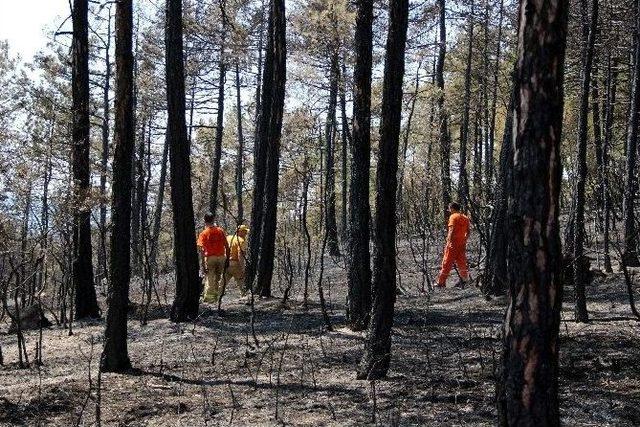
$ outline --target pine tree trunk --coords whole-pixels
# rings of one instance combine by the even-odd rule
[[[356,55],[354,73],[353,104],[353,140],[351,146],[351,155],[349,193],[349,222],[347,243],[348,257],[347,267],[348,287],[348,324],[353,331],[363,330],[368,326],[371,306],[371,274],[369,244],[370,238],[370,206],[369,197],[370,179],[369,175],[370,161],[371,80],[372,70],[372,45],[373,0],[358,0],[356,21],[355,48]]]
[[[385,377],[389,368],[391,356],[391,331],[393,323],[396,288],[396,199],[399,139],[400,134],[406,38],[408,19],[408,0],[391,0],[389,30],[387,39],[384,78],[378,165],[377,166],[375,227],[374,242],[373,282],[374,296],[371,320],[365,344],[365,351],[360,363],[357,378],[373,380]]]
[[[614,135],[614,120],[617,85],[617,61],[611,59],[611,54],[609,54],[607,68],[607,91],[606,100],[605,131],[602,152],[602,188],[603,210],[604,215],[603,234],[604,268],[606,272],[611,273],[612,269],[609,252],[610,234],[610,212],[611,207],[609,191],[609,173],[608,169],[609,161],[609,149],[612,143]]]
[[[223,42],[220,49],[218,91],[216,128],[213,159],[211,170],[211,178],[210,197],[209,210],[216,218],[218,199],[220,192],[220,174],[222,151],[223,128],[224,122],[224,102],[225,92],[226,70],[226,65],[224,61],[224,44]]]
[[[341,237],[343,238],[347,237],[348,217],[348,159],[349,145],[352,139],[350,132],[346,109],[346,66],[343,58],[342,65],[340,92],[341,126],[341,146],[342,150],[341,161],[342,176],[341,183],[342,187],[341,196]]]
[[[499,79],[501,59],[502,36],[504,13],[504,0],[500,0],[499,14],[499,18],[495,64],[494,68],[492,92],[491,109],[490,107],[491,115],[488,139],[489,141],[486,156],[486,166],[485,168],[487,180],[487,187],[489,190],[493,188],[494,162],[494,153],[496,126],[497,104],[497,96],[499,84]]]
[[[251,236],[249,243],[245,276],[245,285],[246,289],[253,288],[258,268],[259,253],[262,239],[262,228],[264,209],[265,184],[267,168],[267,154],[271,105],[273,96],[273,72],[274,62],[273,19],[270,5],[267,29],[267,43],[262,78],[260,108],[258,116],[256,135],[254,146],[254,187],[251,214]]]
[[[588,315],[586,304],[585,287],[588,282],[589,268],[589,261],[584,252],[585,228],[585,205],[586,201],[585,192],[587,169],[587,150],[588,128],[589,99],[595,40],[597,31],[598,13],[598,0],[592,0],[592,6],[591,23],[587,43],[585,50],[582,77],[581,99],[579,113],[577,175],[574,198],[576,202],[574,221],[574,233],[573,256],[575,295],[576,300],[575,317],[577,322],[588,322]]]
[[[142,244],[143,246],[142,235],[143,218],[142,216],[143,206],[145,202],[144,187],[145,174],[144,161],[145,157],[146,133],[147,117],[142,117],[140,121],[141,123],[140,131],[137,142],[137,149],[135,155],[135,161],[134,168],[135,174],[132,181],[135,182],[135,189],[132,206],[131,219],[131,246],[132,250],[131,259],[131,268],[133,276],[141,274],[142,264]]]
[[[110,50],[111,44],[111,10],[108,11],[107,31],[105,49],[105,77],[103,91],[102,107],[103,111],[103,118],[101,126],[102,142],[100,186],[101,201],[100,205],[99,222],[100,245],[98,252],[98,264],[101,271],[101,277],[108,277],[107,260],[107,200],[106,187],[108,170],[109,150],[110,103],[109,98],[110,94],[111,68]]]
[[[635,0],[636,26],[634,34],[635,45],[634,49],[635,65],[633,77],[626,155],[626,160],[624,194],[623,204],[624,224],[624,235],[623,260],[626,266],[631,267],[640,266],[640,261],[638,257],[638,239],[635,221],[635,211],[634,206],[637,188],[636,171],[637,142],[638,134],[638,116],[640,108],[640,0]]]
[[[74,0],[73,5],[72,74],[72,118],[73,122],[72,135],[73,144],[72,157],[72,165],[74,184],[75,202],[73,224],[73,262],[72,269],[73,275],[75,315],[76,319],[91,318],[96,318],[100,316],[100,310],[97,303],[94,281],[92,257],[91,231],[89,197],[91,187],[90,178],[90,129],[89,114],[90,104],[89,77],[88,9],[88,0]]]
[[[325,129],[325,144],[326,153],[325,158],[326,164],[325,171],[326,175],[325,184],[325,196],[324,205],[326,210],[325,217],[325,225],[327,232],[327,242],[330,256],[340,256],[338,241],[336,211],[335,176],[334,154],[336,119],[337,97],[339,73],[339,61],[337,50],[332,53],[331,57],[329,82],[330,86],[328,111]]]
[[[236,97],[237,119],[237,128],[238,146],[237,150],[235,182],[237,203],[237,223],[244,223],[243,190],[243,169],[244,143],[242,119],[241,98],[239,65],[237,61],[235,73],[236,77]]]
[[[459,169],[458,196],[461,203],[466,206],[469,204],[469,187],[467,167],[467,150],[469,135],[469,126],[471,83],[471,65],[473,58],[474,28],[474,0],[471,0],[469,16],[469,21],[467,53],[464,80],[464,93],[462,122],[460,128],[460,160]]]
[[[159,239],[164,201],[164,196],[166,181],[167,163],[168,159],[169,143],[168,139],[165,138],[161,163],[159,181],[154,213],[152,235],[150,245],[150,250],[149,261],[152,271],[156,271],[157,265],[157,259]]]
[[[555,426],[560,425],[558,394],[558,338],[562,297],[561,267],[562,257],[559,229],[559,200],[562,172],[560,149],[563,114],[563,85],[567,27],[568,0],[555,1],[545,0],[541,1],[521,0],[520,4],[513,148],[513,184],[509,190],[508,229],[510,237],[508,255],[509,304],[504,325],[503,350],[497,393],[499,425]]]
[[[284,0],[272,0],[271,7],[272,33],[269,37],[272,39],[273,57],[271,88],[272,92],[267,137],[265,141],[268,145],[264,195],[264,213],[262,219],[258,272],[256,283],[256,287],[261,296],[266,297],[271,296],[271,286],[275,254],[275,240],[277,225],[278,184],[279,176],[280,144],[285,93],[286,71],[286,29],[285,6]]]
[[[436,65],[436,85],[439,91],[437,102],[439,114],[439,143],[441,167],[440,181],[441,187],[443,213],[446,219],[448,216],[448,205],[451,201],[450,153],[450,146],[451,144],[448,127],[448,114],[445,109],[444,100],[444,66],[446,51],[446,17],[445,0],[438,0],[439,14],[439,42],[438,57]]]
[[[196,319],[198,313],[200,287],[198,271],[198,258],[196,250],[194,214],[192,200],[190,150],[185,120],[185,88],[183,54],[182,13],[182,0],[167,0],[165,39],[166,47],[166,73],[167,95],[167,136],[169,143],[171,198],[173,213],[174,237],[174,256],[176,267],[176,293],[170,315],[172,321],[179,322]]]
[[[131,365],[128,355],[127,342],[127,313],[129,296],[131,249],[130,243],[131,227],[132,158],[135,140],[133,97],[133,84],[134,86],[132,41],[133,31],[133,9],[131,0],[121,0],[116,5],[116,85],[114,143],[115,147],[113,167],[112,222],[110,248],[110,287],[107,300],[108,306],[105,335],[105,344],[100,369],[104,372],[119,372],[129,369]]]

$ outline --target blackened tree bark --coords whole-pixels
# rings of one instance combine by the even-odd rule
[[[133,94],[134,79],[133,74],[133,56],[132,45],[133,23],[132,0],[121,0],[116,5],[116,72],[114,156],[113,168],[114,172],[112,202],[112,231],[110,243],[110,286],[107,300],[108,306],[105,335],[105,343],[100,369],[104,372],[119,372],[130,368],[131,364],[128,356],[127,341],[127,315],[130,275],[131,200],[132,184],[132,157],[135,141]]]
[[[237,221],[241,223],[243,220],[244,215],[243,200],[243,169],[244,143],[242,119],[241,98],[239,65],[236,61],[235,73],[236,95],[237,121],[237,132],[238,142],[235,177],[235,183],[237,202]]]
[[[624,238],[623,257],[626,266],[640,266],[640,261],[638,257],[638,239],[635,221],[635,213],[634,206],[637,188],[637,181],[635,176],[636,170],[637,143],[638,133],[638,117],[640,106],[640,0],[634,1],[636,16],[636,26],[634,34],[635,45],[634,49],[635,67],[633,74],[632,90],[627,142],[624,194],[623,204],[624,224]]]
[[[263,69],[261,88],[260,109],[258,115],[256,135],[254,146],[254,187],[251,214],[251,236],[249,243],[245,276],[245,285],[247,289],[254,288],[257,270],[262,237],[262,219],[264,212],[264,190],[267,167],[267,143],[270,119],[270,112],[273,95],[273,69],[274,63],[273,18],[270,5],[267,29],[267,44],[265,52],[265,59]]]
[[[72,73],[72,118],[73,122],[72,135],[73,144],[72,157],[72,169],[74,182],[75,208],[73,223],[73,275],[75,314],[76,319],[91,318],[96,318],[100,316],[100,312],[97,302],[93,276],[92,253],[89,197],[90,187],[90,131],[89,112],[90,104],[89,77],[88,11],[88,0],[74,0],[73,5]]]
[[[405,68],[405,52],[408,17],[408,0],[391,0],[389,30],[387,39],[383,89],[379,152],[377,169],[374,247],[374,260],[373,281],[374,297],[371,320],[365,344],[365,351],[360,364],[357,376],[360,379],[378,379],[386,376],[390,364],[391,354],[391,331],[393,323],[396,288],[396,201],[398,158],[403,88],[403,79]]]
[[[501,57],[502,37],[504,13],[504,0],[500,0],[499,13],[499,19],[496,49],[496,53],[494,69],[493,80],[492,94],[490,112],[490,119],[487,150],[486,157],[485,173],[488,185],[487,187],[489,192],[491,191],[493,181],[494,169],[494,152],[496,127],[497,103],[497,96],[499,84],[499,80]]]
[[[585,211],[585,189],[587,174],[587,144],[590,85],[598,18],[598,0],[592,0],[591,21],[587,43],[585,50],[582,74],[580,111],[579,109],[577,172],[574,198],[576,203],[576,208],[574,214],[574,231],[573,254],[574,279],[576,304],[575,309],[575,317],[578,322],[588,322],[588,314],[586,305],[585,286],[588,281],[589,269],[589,262],[584,253],[585,227],[584,223]]]
[[[271,295],[271,286],[274,262],[275,242],[277,223],[278,182],[279,176],[280,144],[285,93],[286,71],[286,29],[285,6],[284,0],[271,0],[271,19],[273,23],[272,33],[269,37],[273,40],[272,91],[268,129],[266,142],[268,146],[264,194],[264,213],[262,219],[260,249],[256,287],[261,296],[267,297]]]
[[[106,248],[107,244],[107,200],[106,187],[108,170],[110,126],[110,102],[109,100],[112,69],[110,54],[111,42],[111,8],[108,9],[107,34],[105,41],[105,59],[104,63],[105,69],[102,104],[103,114],[101,129],[102,142],[100,188],[101,199],[99,217],[99,224],[100,244],[98,252],[98,266],[101,271],[100,275],[106,278],[108,274],[107,267],[107,252]]]
[[[555,1],[547,0],[539,1],[521,0],[519,12],[520,22],[519,27],[514,119],[513,185],[510,189],[508,216],[510,239],[508,253],[509,304],[504,325],[503,351],[497,391],[499,424],[511,426],[518,425],[545,426],[560,425],[558,394],[558,337],[562,296],[561,268],[562,260],[559,230],[559,200],[561,181],[561,161],[560,150],[564,100],[563,83],[567,28],[568,0]]]
[[[507,231],[508,224],[507,220],[508,198],[512,178],[513,156],[513,115],[515,96],[514,90],[512,90],[508,107],[499,162],[499,172],[494,200],[494,206],[491,217],[491,226],[484,272],[482,277],[481,288],[485,295],[503,295],[507,289],[507,249],[509,238]]]
[[[218,201],[218,197],[220,193],[220,174],[222,150],[223,129],[224,121],[224,99],[225,95],[226,65],[224,55],[224,43],[221,43],[220,51],[217,110],[216,128],[213,157],[211,169],[211,179],[209,211],[216,217]],[[225,26],[223,23],[223,38],[225,35]]]
[[[157,196],[155,206],[149,254],[149,263],[152,269],[156,269],[157,267],[156,262],[157,258],[160,229],[163,209],[166,180],[167,163],[168,159],[169,143],[168,139],[165,138],[160,169],[160,173]]]
[[[404,208],[403,198],[403,194],[405,171],[405,166],[411,132],[413,119],[415,111],[415,108],[419,93],[420,75],[421,63],[418,63],[416,70],[413,95],[411,100],[405,128],[403,134],[402,147],[401,151],[398,178],[398,186],[396,198],[399,207],[397,215],[398,219],[402,217],[402,212]]]
[[[348,302],[349,306],[348,321],[350,328],[355,331],[363,330],[368,326],[371,306],[371,274],[369,244],[370,238],[369,220],[370,216],[369,189],[370,145],[372,45],[373,0],[358,0],[356,17],[354,85],[353,90],[353,140],[350,148],[351,152],[349,195],[349,222],[347,243],[348,257],[347,267],[348,283]]]
[[[467,151],[469,131],[470,98],[471,92],[471,66],[473,58],[474,28],[474,1],[470,0],[469,23],[467,47],[467,54],[464,78],[464,92],[462,122],[460,128],[460,157],[459,170],[458,193],[459,200],[466,206],[469,202],[469,187],[467,167]]]
[[[167,109],[168,116],[167,125],[167,136],[169,143],[171,197],[173,212],[174,238],[174,255],[176,266],[176,293],[170,315],[172,321],[179,322],[195,319],[198,313],[200,290],[198,271],[198,260],[196,251],[194,213],[192,202],[190,150],[185,121],[185,97],[182,22],[182,0],[167,0],[165,36],[166,56]]]
[[[603,210],[604,217],[603,222],[603,236],[604,268],[607,273],[612,272],[611,260],[609,255],[610,235],[610,219],[611,207],[609,191],[609,149],[611,146],[613,138],[615,109],[617,86],[617,62],[611,58],[611,54],[609,52],[607,64],[607,92],[606,99],[605,128],[602,152],[601,170]]]
[[[144,183],[145,181],[145,169],[144,165],[146,146],[147,117],[142,117],[140,121],[140,131],[137,142],[134,167],[135,173],[133,180],[135,183],[135,190],[132,199],[131,228],[131,244],[132,250],[131,263],[132,275],[140,275],[142,268],[143,248],[143,213],[145,201]],[[135,94],[134,96],[134,110],[135,108]]]
[[[437,100],[437,104],[439,115],[439,142],[440,158],[441,162],[440,177],[442,205],[445,219],[448,215],[448,205],[451,201],[450,153],[450,148],[451,142],[448,127],[448,114],[445,108],[444,101],[444,66],[446,51],[446,17],[445,0],[438,0],[439,14],[439,43],[438,56],[436,66],[436,85],[439,91]]]
[[[330,256],[339,256],[340,252],[338,244],[336,209],[334,149],[334,140],[336,125],[336,116],[339,72],[339,59],[337,49],[331,55],[330,61],[329,90],[329,101],[327,117],[325,127],[325,145],[326,153],[325,158],[326,164],[325,171],[326,175],[325,184],[326,187],[324,204],[326,212],[325,215],[325,225],[327,232],[327,242]]]
[[[346,110],[346,70],[345,61],[343,58],[342,63],[340,91],[341,129],[341,145],[342,153],[341,160],[342,178],[341,183],[342,187],[341,196],[341,234],[342,238],[347,236],[348,218],[348,157],[349,145],[351,141],[351,137]]]

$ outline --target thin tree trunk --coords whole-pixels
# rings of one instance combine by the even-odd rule
[[[120,0],[116,5],[116,83],[114,144],[115,148],[113,167],[114,171],[112,205],[112,228],[110,247],[110,286],[107,300],[108,308],[106,323],[104,350],[100,368],[104,372],[119,372],[129,369],[131,365],[128,355],[127,342],[127,314],[129,293],[131,246],[130,247],[131,227],[132,157],[134,149],[135,139],[133,95],[134,88],[132,39],[133,31],[133,9],[131,0]]]
[[[107,266],[107,200],[106,187],[108,170],[109,150],[110,103],[109,100],[110,91],[111,69],[110,49],[111,47],[111,10],[109,9],[107,25],[107,34],[105,42],[105,77],[102,103],[103,117],[101,128],[102,134],[102,142],[101,165],[100,187],[101,201],[100,205],[99,224],[100,244],[98,254],[98,263],[102,277],[107,277],[108,273]]]
[[[403,79],[405,68],[405,52],[408,17],[408,0],[390,0],[390,19],[386,50],[379,150],[379,155],[377,167],[373,278],[374,299],[371,313],[372,317],[365,343],[365,351],[360,363],[357,378],[375,380],[386,376],[390,364],[391,354],[391,331],[393,323],[396,288],[396,203],[398,154],[401,120],[403,85]]]
[[[237,213],[237,219],[238,223],[244,223],[243,194],[243,170],[244,142],[242,120],[241,98],[239,65],[236,61],[236,68],[235,72],[236,76],[236,92],[237,124],[238,144],[236,164],[236,172],[235,179],[236,183]]]
[[[72,75],[72,104],[73,135],[72,166],[75,191],[75,209],[73,221],[73,263],[72,268],[74,291],[75,319],[96,318],[100,316],[100,310],[97,303],[94,281],[92,258],[91,229],[90,217],[89,194],[91,186],[90,179],[90,129],[89,114],[90,104],[89,77],[88,9],[88,0],[74,0],[73,5]]]
[[[348,279],[348,322],[351,329],[355,331],[363,330],[368,326],[371,306],[371,274],[369,244],[370,238],[370,204],[369,200],[370,176],[370,131],[371,109],[372,47],[373,0],[358,0],[357,7],[355,42],[356,55],[354,73],[353,102],[353,140],[351,146],[351,155],[349,193],[349,221],[347,245],[348,249],[347,275]]]
[[[421,63],[418,64],[416,71],[413,95],[411,101],[405,129],[403,135],[401,158],[399,166],[398,183],[398,187],[396,197],[397,202],[399,206],[399,211],[396,217],[401,218],[404,206],[403,201],[403,193],[405,169],[405,165],[407,157],[408,148],[411,131],[411,127],[414,115],[416,103],[418,98],[418,94],[419,88]]]
[[[436,85],[439,91],[437,101],[437,105],[439,113],[439,143],[441,166],[440,180],[442,196],[442,206],[445,219],[448,215],[448,205],[451,201],[450,153],[450,146],[451,144],[448,127],[448,114],[445,108],[444,99],[444,66],[446,51],[446,15],[445,0],[438,0],[439,14],[439,42],[438,57],[436,65]]]
[[[327,241],[330,256],[339,256],[340,252],[338,244],[336,208],[334,154],[336,119],[337,97],[339,73],[339,63],[338,54],[337,50],[331,54],[329,84],[330,84],[328,112],[325,129],[326,166],[325,195],[324,203],[325,209],[325,226],[327,230]]]
[[[471,0],[469,15],[469,26],[468,33],[466,65],[464,77],[464,92],[462,122],[460,129],[460,158],[459,171],[458,194],[459,199],[464,206],[468,205],[469,201],[469,187],[467,167],[467,150],[469,135],[469,123],[471,84],[471,65],[473,57],[474,29],[474,0]]]
[[[211,177],[210,197],[209,210],[216,218],[218,199],[220,192],[220,174],[222,151],[223,128],[224,122],[224,101],[225,93],[226,67],[224,55],[224,43],[222,43],[220,48],[219,69],[218,92],[216,129]],[[223,36],[224,38],[225,27],[223,24]]]
[[[625,264],[630,267],[635,267],[640,266],[640,261],[638,257],[638,239],[635,221],[635,213],[634,204],[637,190],[636,169],[637,143],[638,133],[638,116],[640,108],[640,0],[634,1],[636,17],[636,26],[634,34],[634,40],[635,44],[634,51],[635,64],[633,76],[631,102],[629,120],[626,159],[624,194],[623,204],[624,224],[624,241],[623,256]]]
[[[161,164],[159,181],[154,213],[152,236],[152,239],[150,243],[150,249],[149,262],[153,269],[157,267],[157,258],[159,239],[161,225],[166,179],[167,166],[169,147],[169,142],[167,138],[165,138]]]
[[[489,142],[486,157],[486,166],[485,168],[487,180],[487,187],[488,191],[491,191],[494,172],[494,153],[496,126],[497,104],[497,96],[498,92],[501,57],[502,37],[504,13],[504,0],[500,0],[498,29],[495,65],[493,77],[493,81],[491,107],[491,115],[489,133],[488,138]]]
[[[340,91],[340,99],[341,119],[342,154],[341,158],[342,164],[342,190],[341,194],[342,198],[341,203],[341,235],[344,239],[347,235],[348,219],[348,157],[349,145],[352,139],[351,137],[346,110],[346,68],[344,58],[342,64]]]
[[[563,111],[563,83],[567,28],[568,0],[533,2],[529,0],[521,0],[520,4],[513,148],[513,184],[510,188],[508,218],[510,239],[508,253],[509,304],[504,323],[503,348],[497,392],[499,425],[560,426],[558,392],[558,338],[562,297],[561,267],[562,257],[559,229],[559,200],[562,168],[560,151]]]
[[[131,246],[132,250],[131,269],[134,276],[140,274],[142,269],[142,244],[142,233],[143,219],[142,215],[144,200],[144,181],[145,177],[144,162],[145,157],[146,133],[147,117],[142,117],[140,121],[141,123],[140,131],[137,142],[137,151],[135,154],[134,175],[133,180],[135,183],[135,190],[133,200],[131,216]]]
[[[585,192],[587,169],[587,150],[589,99],[591,79],[591,75],[598,18],[598,0],[592,0],[592,6],[591,21],[587,44],[585,50],[582,78],[581,99],[579,114],[577,173],[577,177],[574,197],[576,204],[574,223],[573,265],[576,303],[575,310],[575,317],[577,322],[588,322],[588,314],[586,305],[585,286],[588,282],[589,266],[589,261],[584,252],[585,228],[585,205],[586,201]]]
[[[200,288],[198,270],[198,258],[196,250],[194,214],[192,200],[190,150],[185,121],[185,88],[183,54],[182,13],[182,0],[167,0],[166,29],[165,37],[166,53],[167,113],[167,137],[169,141],[171,197],[173,212],[174,238],[174,255],[176,267],[176,293],[170,315],[171,321],[180,322],[195,319],[198,314]]]
[[[609,53],[607,68],[607,95],[606,102],[605,133],[602,152],[602,192],[604,218],[603,233],[604,268],[607,273],[613,272],[609,253],[610,233],[610,208],[609,181],[609,173],[608,169],[609,161],[609,157],[608,153],[612,143],[614,135],[614,119],[617,85],[617,61],[612,59]]]

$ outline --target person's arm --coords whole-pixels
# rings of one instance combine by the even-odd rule
[[[208,269],[207,267],[205,253],[204,254],[203,236],[201,233],[198,237],[197,242],[197,246],[200,260],[201,264],[202,271],[206,274]]]
[[[448,232],[447,236],[446,245],[449,249],[450,248],[452,247],[452,242],[454,227],[455,226],[451,225],[448,228]]]

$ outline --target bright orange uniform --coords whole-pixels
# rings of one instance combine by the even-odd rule
[[[205,286],[204,295],[204,302],[211,303],[217,302],[220,295],[224,290],[224,284],[220,283],[223,279],[226,257],[226,245],[227,243],[225,231],[219,226],[207,226],[198,237],[197,244],[203,252],[205,258],[206,266]]]
[[[438,279],[438,286],[444,287],[448,276],[455,262],[462,280],[467,281],[469,277],[467,265],[466,252],[466,244],[470,226],[469,218],[460,212],[455,212],[450,215],[448,224],[449,232],[449,236],[448,243],[445,249],[442,265]]]
[[[214,256],[225,256],[225,247],[226,235],[223,229],[217,226],[207,226],[200,234],[198,238],[197,245],[203,249],[205,257]]]

